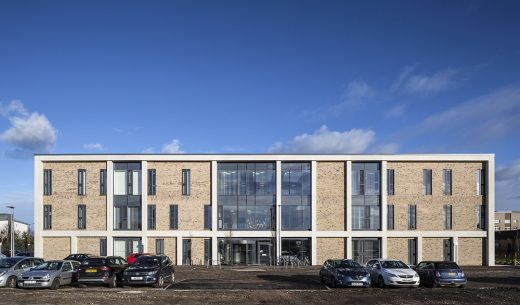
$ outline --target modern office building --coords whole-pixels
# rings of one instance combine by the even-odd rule
[[[0,230],[5,230],[6,232],[10,230],[11,214],[8,214],[0,213]],[[14,226],[15,232],[22,233],[29,233],[29,224],[18,220],[14,219]]]
[[[496,231],[507,231],[520,229],[520,211],[496,211],[495,214],[494,227]]]
[[[125,255],[138,251],[167,254],[178,264],[272,264],[280,260],[320,264],[328,258],[353,258],[362,263],[374,257],[397,258],[412,264],[422,260],[453,260],[462,265],[494,265],[494,155],[483,154],[449,155],[245,155],[134,154],[130,155],[35,155],[35,255],[49,259],[62,258],[71,253],[89,253],[101,255]]]

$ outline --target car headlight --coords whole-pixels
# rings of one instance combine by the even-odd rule
[[[152,271],[148,272],[148,275],[153,275],[157,274],[157,271]]]
[[[415,271],[414,277],[419,277],[418,273],[416,272]]]
[[[41,278],[43,279],[50,279],[50,275],[48,274],[46,274],[46,275]]]
[[[386,272],[387,275],[391,277],[396,277],[398,276],[394,274],[389,272]]]

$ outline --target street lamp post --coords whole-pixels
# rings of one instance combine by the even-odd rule
[[[14,211],[15,207],[13,206],[5,206],[10,209],[11,209],[11,226],[10,224],[11,230],[10,234],[11,248],[10,255],[11,257],[15,255],[15,251],[14,246],[15,248],[14,239]]]

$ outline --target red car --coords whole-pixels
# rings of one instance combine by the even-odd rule
[[[132,253],[128,255],[127,260],[128,264],[132,264],[136,261],[138,257],[145,255],[152,255],[149,253]]]

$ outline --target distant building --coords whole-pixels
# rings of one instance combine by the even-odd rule
[[[14,221],[15,225],[14,224],[15,231],[22,233],[24,232],[28,233],[29,231],[29,224],[24,222],[19,221],[15,219]],[[2,229],[5,227],[9,227],[9,224],[11,220],[11,214],[8,214],[0,213],[0,229]]]
[[[495,218],[494,225],[495,231],[507,231],[520,229],[520,211],[504,211],[500,212],[495,212]]]

